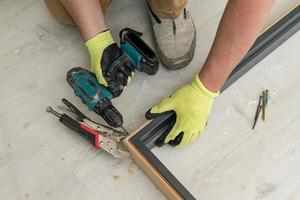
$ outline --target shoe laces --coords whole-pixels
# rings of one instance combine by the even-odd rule
[[[172,20],[172,24],[171,27],[172,25],[173,34],[176,35],[177,27],[178,25],[180,28],[184,25],[184,21],[188,19],[189,17],[189,16],[188,12],[186,8],[184,8],[183,11],[183,16],[184,20],[177,19],[181,16],[178,17],[178,18]],[[153,12],[149,4],[148,5],[148,6],[150,13],[155,21],[159,24],[163,23],[162,22],[160,18]],[[176,24],[175,22],[176,20]]]
[[[160,19],[152,10],[148,2],[148,7],[152,16],[157,23],[160,24],[161,24],[161,20]]]
[[[173,20],[173,31],[174,35],[176,35],[176,31],[178,26],[180,30],[184,25],[186,21],[189,17],[189,16],[188,12],[186,8],[184,8],[183,13],[183,20],[179,18],[182,16],[180,16],[177,18]],[[176,24],[175,22],[176,20]]]

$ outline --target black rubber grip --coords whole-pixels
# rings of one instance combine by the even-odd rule
[[[123,118],[120,112],[114,107],[109,99],[105,98],[100,102],[97,103],[94,109],[94,113],[95,112],[103,118],[106,122],[108,124],[113,127],[117,128],[121,126],[123,123]]]
[[[141,34],[133,30],[129,29],[125,29],[120,32],[121,41],[122,44],[126,42],[130,43],[131,47],[132,46],[141,54],[142,58],[140,61],[140,65],[138,69],[139,71],[144,72],[149,75],[155,75],[159,69],[159,61],[157,56],[153,50],[140,38]],[[123,36],[123,31],[124,33],[126,30],[126,32]]]
[[[63,113],[59,120],[62,123],[66,126],[74,131],[80,135],[84,138],[89,142],[95,146],[96,146],[95,141],[96,143],[96,136],[82,128],[80,123],[75,120],[67,115]]]

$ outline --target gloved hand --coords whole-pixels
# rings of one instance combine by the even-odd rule
[[[99,83],[109,88],[111,92],[112,92],[114,96],[119,96],[123,90],[125,86],[129,83],[134,72],[134,67],[130,60],[124,55],[115,42],[112,37],[110,30],[100,33],[88,40],[85,44],[88,49],[91,59],[91,70],[96,76]]]
[[[167,136],[164,141],[166,143],[174,141],[174,139],[180,137],[182,138],[178,146],[183,146],[195,140],[197,136],[203,133],[206,125],[207,119],[211,110],[213,103],[214,99],[219,93],[214,93],[205,88],[197,75],[193,81],[189,84],[183,87],[176,91],[173,95],[168,98],[163,99],[161,102],[146,113],[146,119],[152,119],[169,111],[174,111],[176,114],[176,121],[172,129]]]

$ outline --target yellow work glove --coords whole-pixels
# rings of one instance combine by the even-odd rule
[[[113,39],[109,29],[106,31],[100,33],[88,40],[85,44],[88,49],[91,59],[91,70],[96,76],[99,83],[109,88],[111,92],[112,92],[114,96],[119,96],[125,87],[129,82],[133,76],[134,68],[132,63],[130,63],[128,59],[126,59],[122,52]]]
[[[169,111],[174,111],[176,114],[176,121],[172,129],[166,137],[163,143],[168,143],[173,141],[180,136],[179,146],[183,146],[195,140],[197,136],[203,133],[206,125],[207,119],[211,110],[213,103],[214,99],[219,93],[214,93],[205,88],[197,75],[193,81],[189,84],[184,86],[178,90],[171,96],[168,98],[163,99],[160,103],[155,106],[149,111],[145,114],[147,119],[152,119],[161,115]]]
[[[110,32],[109,30],[98,34],[87,41],[85,44],[88,49],[91,59],[91,70],[96,76],[100,84],[101,84],[107,87],[109,85],[108,84],[103,75],[101,63],[100,63],[103,53],[104,49],[105,49],[110,45],[115,43],[115,42],[112,37]]]

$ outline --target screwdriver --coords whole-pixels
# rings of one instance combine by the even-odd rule
[[[254,120],[254,123],[252,129],[253,131],[255,127],[260,113],[262,109],[262,102],[263,98],[264,97],[260,96],[259,101],[256,112]]]
[[[269,91],[268,89],[264,91],[263,92],[263,99],[262,112],[263,110],[262,117],[263,121],[265,121],[266,117],[266,108],[268,104],[269,98]]]

